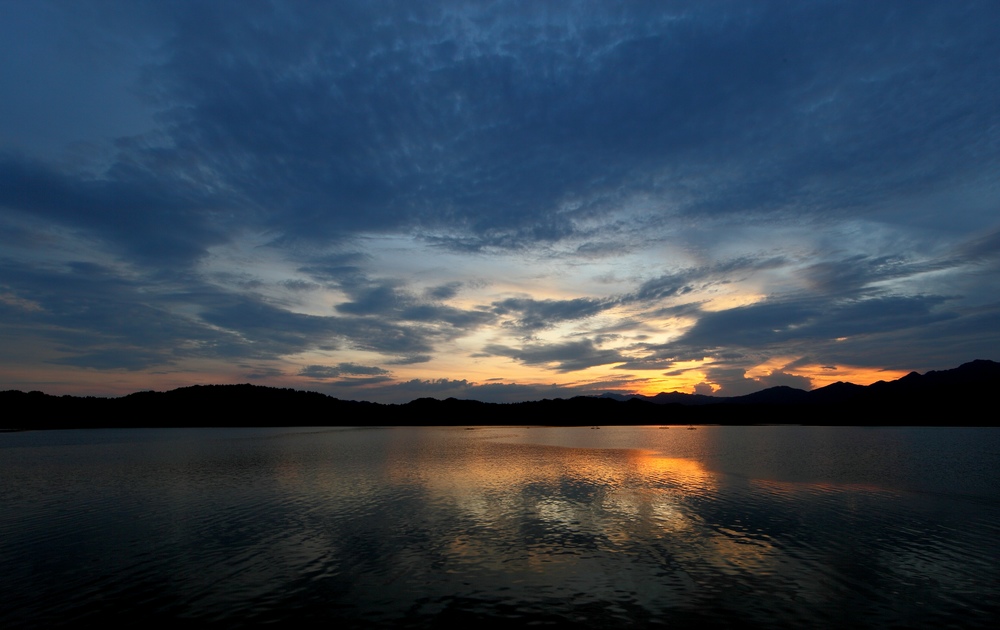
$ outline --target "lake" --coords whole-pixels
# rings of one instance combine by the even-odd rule
[[[544,627],[994,627],[1000,618],[1000,428],[879,428],[767,426],[741,427],[411,428],[134,429],[0,433],[0,628],[161,621],[233,627],[288,622],[345,627],[437,627],[459,623],[477,628],[537,625]]]

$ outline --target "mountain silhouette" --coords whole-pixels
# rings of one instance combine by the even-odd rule
[[[978,359],[949,370],[911,373],[895,381],[879,381],[867,386],[839,382],[810,391],[780,386],[733,398],[671,392],[649,396],[610,394],[503,404],[470,400],[422,398],[400,405],[342,400],[316,392],[252,385],[196,385],[163,392],[143,391],[116,398],[58,396],[13,390],[0,392],[0,401],[6,411],[0,430],[108,427],[337,426],[408,425],[536,425],[721,424],[938,425],[995,424],[988,410],[995,406],[1000,386],[1000,363]]]
[[[881,381],[865,386],[841,381],[809,391],[785,386],[776,386],[745,395],[732,397],[689,394],[679,392],[661,393],[651,397],[636,395],[632,397],[610,393],[603,396],[621,400],[636,398],[659,404],[708,405],[731,404],[750,405],[761,404],[794,405],[804,404],[815,405],[843,404],[859,401],[893,403],[926,402],[939,403],[948,398],[955,402],[993,398],[1000,380],[1000,363],[989,360],[975,360],[950,370],[930,371],[922,375],[914,371],[894,381]]]

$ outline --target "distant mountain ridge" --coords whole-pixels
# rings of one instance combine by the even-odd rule
[[[809,392],[781,385],[739,397],[718,397],[672,392],[651,397],[610,395],[510,403],[487,403],[471,400],[421,398],[401,405],[341,400],[321,393],[254,385],[197,385],[163,392],[143,391],[116,398],[60,396],[12,390],[0,392],[0,403],[5,412],[0,424],[2,430],[105,427],[455,425],[472,425],[757,424],[817,424],[972,425],[997,423],[988,410],[994,407],[1000,390],[1000,363],[978,359],[950,370],[911,373],[895,381],[880,381],[867,386],[838,382]]]
[[[922,375],[916,372],[912,372],[894,381],[879,381],[866,386],[841,381],[809,391],[783,386],[776,386],[745,395],[732,397],[691,394],[678,392],[660,393],[653,396],[627,395],[607,393],[602,396],[619,400],[638,399],[658,404],[703,405],[732,404],[743,405],[766,404],[789,405],[816,405],[843,404],[851,402],[889,402],[898,397],[905,397],[910,400],[938,400],[944,395],[965,398],[986,395],[992,398],[1000,394],[1000,389],[988,389],[1000,386],[1000,363],[981,359],[965,363],[956,368],[939,371],[929,371]]]

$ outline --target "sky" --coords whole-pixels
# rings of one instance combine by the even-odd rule
[[[781,384],[809,390],[841,380],[863,384],[1000,356],[1000,3],[902,1],[482,2],[0,1],[0,389],[106,396],[208,383],[247,383],[318,391],[341,398],[397,403],[427,396],[506,402],[609,392],[654,394],[661,391],[739,395]]]

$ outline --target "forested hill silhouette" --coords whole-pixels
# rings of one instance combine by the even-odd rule
[[[54,396],[35,391],[27,393],[14,390],[0,392],[0,401],[5,411],[0,430],[109,427],[465,425],[497,424],[501,425],[754,424],[783,423],[833,425],[973,425],[994,423],[987,410],[995,405],[1000,388],[1000,363],[978,359],[951,370],[911,373],[895,381],[882,381],[866,386],[840,382],[810,391],[781,386],[738,397],[715,397],[669,392],[652,397],[611,395],[502,404],[466,400],[421,398],[401,406],[342,400],[314,392],[250,385],[200,385],[162,392],[144,391],[117,398]]]
[[[729,397],[688,394],[678,392],[662,393],[649,397],[635,395],[626,397],[614,394],[604,394],[616,399],[636,398],[660,404],[705,405],[731,404],[738,405],[772,404],[781,405],[837,405],[854,402],[908,404],[912,403],[933,404],[948,402],[958,405],[964,405],[973,400],[995,400],[1000,393],[1000,363],[989,360],[975,360],[950,370],[930,371],[922,375],[914,371],[895,381],[879,381],[867,386],[839,382],[809,391],[783,386],[771,387],[748,395]]]

